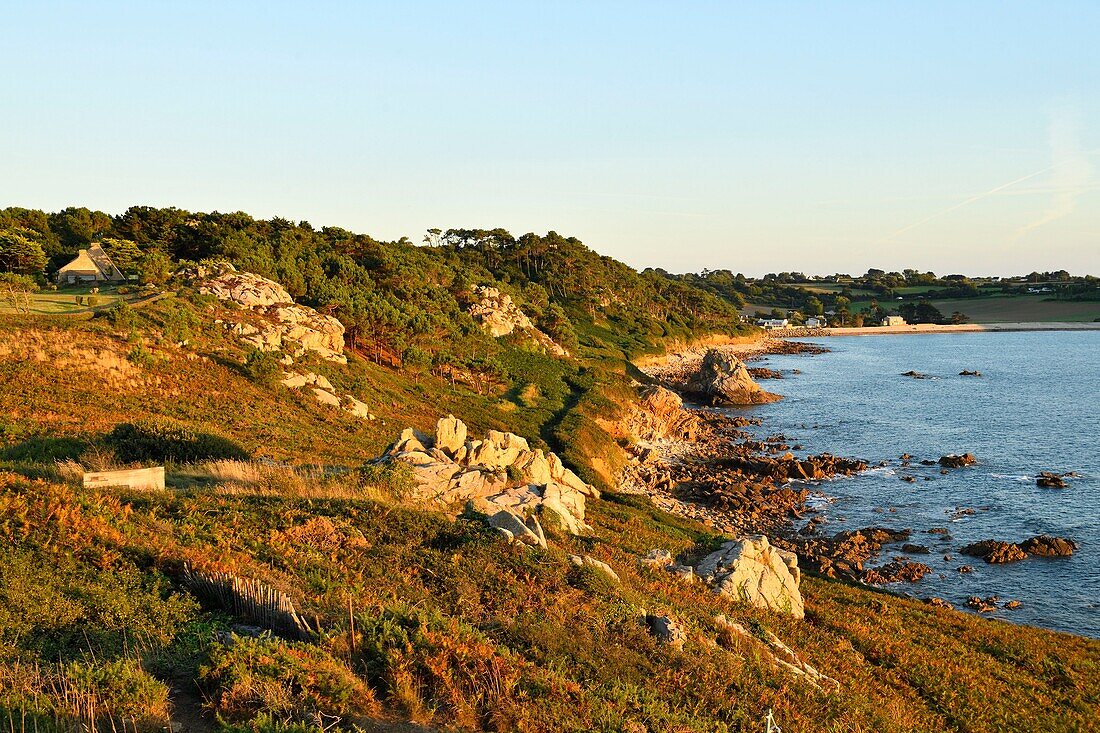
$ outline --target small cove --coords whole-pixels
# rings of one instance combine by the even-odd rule
[[[783,401],[750,409],[764,420],[759,436],[780,433],[803,448],[797,454],[829,452],[888,464],[855,477],[827,481],[817,486],[831,501],[820,503],[825,521],[820,530],[827,534],[874,525],[913,530],[909,542],[929,547],[930,553],[906,555],[934,568],[921,582],[893,584],[891,589],[921,597],[939,596],[960,607],[970,595],[1020,600],[1022,608],[993,612],[995,617],[1100,638],[1100,422],[1100,332],[1034,332],[945,334],[811,339],[832,350],[819,356],[774,355],[753,364],[783,371],[787,378],[762,382],[766,388],[784,395]],[[1065,535],[1080,545],[1073,557],[1062,559],[1033,558],[1008,565],[990,565],[957,552],[965,544],[987,538],[1020,541],[1037,534]],[[941,473],[940,466],[922,466],[919,461],[965,451],[977,455],[978,465]],[[1043,489],[1034,484],[1039,471],[1076,472],[1066,489]],[[900,546],[887,545],[878,563],[902,554]],[[910,369],[929,376],[922,380],[901,375]],[[981,377],[959,376],[962,370],[980,370]],[[927,530],[946,527],[951,539]],[[910,466],[901,465],[900,455],[911,454]],[[972,566],[972,573],[958,573],[961,565]]]

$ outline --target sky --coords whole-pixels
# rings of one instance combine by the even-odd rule
[[[756,2],[263,2],[0,2],[0,204],[55,210],[75,204],[118,214],[131,205],[175,206],[194,211],[242,211],[419,242],[428,228],[505,228],[513,233],[558,231],[639,268],[651,266],[679,272],[726,268],[749,275],[783,271],[863,273],[868,267],[998,275],[1060,269],[1100,275],[1100,2]]]

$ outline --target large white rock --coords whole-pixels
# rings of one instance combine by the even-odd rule
[[[695,570],[716,592],[753,604],[758,607],[789,614],[800,619],[804,617],[804,604],[799,589],[800,574],[795,554],[771,546],[765,535],[753,535],[740,540],[727,542],[717,551],[704,558]]]
[[[552,482],[554,478],[551,473],[549,460],[540,448],[533,451],[526,451],[519,454],[513,465],[527,483],[542,485]]]
[[[435,447],[453,456],[465,445],[468,431],[466,424],[449,414],[437,421]]]
[[[599,496],[599,492],[566,468],[557,456],[539,449],[532,450],[527,440],[512,433],[490,430],[484,440],[468,440],[468,430],[464,423],[450,414],[438,421],[434,440],[408,427],[380,460],[400,460],[411,465],[416,483],[411,499],[452,506],[463,501],[471,501],[476,508],[488,514],[506,510],[524,516],[537,523],[539,516],[550,517],[566,532],[577,534],[592,530],[585,522],[585,498]]]
[[[231,265],[222,264],[214,268],[198,267],[191,273],[200,283],[200,292],[231,302],[256,314],[252,320],[262,320],[262,326],[251,323],[228,323],[227,327],[245,342],[265,351],[287,350],[299,356],[306,351],[312,351],[329,360],[347,363],[343,354],[345,329],[339,320],[308,307],[295,304],[289,293],[278,283],[253,273],[239,272]]]
[[[340,399],[334,394],[326,390],[319,387],[315,387],[311,390],[318,402],[325,405],[340,408]]]

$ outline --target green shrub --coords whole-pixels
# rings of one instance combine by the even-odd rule
[[[167,718],[168,690],[164,683],[154,678],[133,659],[120,659],[115,661],[101,662],[88,661],[72,662],[65,667],[65,675],[73,688],[92,696],[114,716],[135,719],[149,718],[163,720]]]
[[[135,319],[135,313],[133,308],[124,300],[118,300],[116,304],[106,311],[104,316],[113,327],[120,329],[129,329],[134,325]]]
[[[316,722],[318,714],[354,720],[378,714],[378,706],[370,690],[345,664],[319,647],[302,643],[290,643],[271,637],[248,638],[234,636],[228,644],[216,646],[212,651],[209,663],[200,669],[199,680],[208,689],[215,712],[227,721],[246,722],[261,714],[291,723]]]
[[[276,360],[270,353],[254,348],[247,354],[244,366],[245,373],[254,382],[267,386],[272,386],[277,382],[281,374],[280,366]]]
[[[207,460],[248,460],[250,456],[243,448],[223,436],[196,431],[180,423],[164,418],[154,418],[133,423],[120,423],[107,435],[106,442],[123,462],[173,461],[177,463],[190,463]]]
[[[409,497],[416,484],[413,468],[405,461],[392,461],[384,464],[367,464],[361,467],[358,472],[359,479],[363,486],[380,490],[389,496],[401,502]]]
[[[138,343],[127,353],[127,359],[136,366],[147,368],[151,367],[155,362],[154,356],[150,350],[142,344]]]

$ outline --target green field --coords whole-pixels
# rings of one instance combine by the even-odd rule
[[[961,299],[932,300],[932,304],[946,316],[956,311],[966,314],[974,323],[1039,322],[1091,322],[1100,319],[1100,302],[1045,301],[1043,295],[1030,296],[1003,296]]]
[[[843,283],[824,283],[810,282],[808,283],[792,283],[793,286],[814,293],[840,293],[846,289],[850,289],[851,293],[856,297],[863,296],[875,296],[874,291],[860,288],[852,288],[851,284]]]

